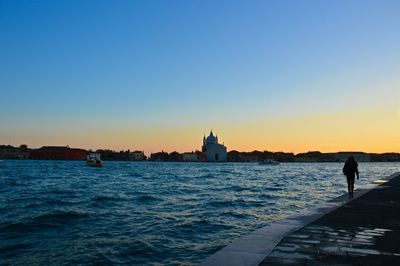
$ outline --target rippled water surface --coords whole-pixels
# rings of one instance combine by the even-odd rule
[[[193,163],[107,162],[103,168],[91,168],[78,161],[5,161],[0,162],[0,261],[13,265],[49,264],[53,265],[76,264],[92,265],[143,264],[189,265],[198,263],[236,238],[275,220],[343,194],[346,190],[345,178],[341,173],[342,164],[338,163],[283,163],[278,166],[233,163],[219,164]],[[400,163],[360,163],[361,179],[356,181],[356,188],[373,180],[387,176],[400,170]]]

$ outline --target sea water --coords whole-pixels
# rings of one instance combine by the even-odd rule
[[[73,264],[88,265],[161,265],[188,265],[197,264],[236,238],[284,217],[346,193],[346,181],[341,172],[343,163],[283,163],[277,166],[260,165],[252,163],[171,163],[149,162],[105,162],[104,168],[92,168],[80,161],[19,161],[5,160],[0,163],[0,262],[11,265],[69,265]],[[360,180],[356,180],[356,188],[399,171],[400,163],[359,163]]]

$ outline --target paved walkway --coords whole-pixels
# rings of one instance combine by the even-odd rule
[[[339,265],[400,265],[400,176],[398,176],[372,190],[358,198],[329,213],[308,225],[284,237],[279,243],[259,265]]]

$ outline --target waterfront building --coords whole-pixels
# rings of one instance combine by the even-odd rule
[[[400,154],[398,153],[385,153],[381,154],[370,154],[371,158],[371,161],[377,162],[375,161],[393,162],[399,162],[400,160]]]
[[[28,159],[30,155],[30,149],[28,149],[26,145],[22,145],[19,147],[14,147],[10,145],[0,145],[0,159]]]
[[[168,154],[168,161],[176,162],[180,162],[183,161],[183,157],[182,154],[176,151],[174,151]]]
[[[142,161],[146,159],[143,151],[133,151],[135,152],[130,152],[129,155],[129,160],[134,161]]]
[[[370,162],[371,160],[371,155],[363,152],[339,152],[335,154],[335,157],[336,161],[341,162],[345,162],[348,158],[349,156],[353,156],[356,161],[359,162]]]
[[[194,152],[186,152],[182,154],[183,156],[183,161],[190,162],[194,162],[198,161],[198,155]]]
[[[87,151],[82,149],[72,148],[71,148],[67,146],[45,146],[41,148],[33,150],[31,153],[30,157],[31,159],[42,160],[86,160]]]
[[[218,141],[218,136],[214,136],[212,130],[207,138],[204,135],[203,140],[202,152],[205,154],[207,162],[223,162],[227,161],[227,149],[223,144],[219,144]]]
[[[183,161],[190,162],[203,162],[207,161],[205,154],[200,151],[197,150],[193,152],[186,152],[182,154],[183,156]]]
[[[167,152],[161,151],[162,152],[152,153],[151,152],[150,159],[152,161],[168,161],[169,157]]]

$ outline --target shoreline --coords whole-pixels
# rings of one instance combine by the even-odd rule
[[[279,167],[279,165],[266,165],[260,164],[256,161],[248,162],[242,162],[232,161],[218,162],[196,161],[168,161],[146,160],[114,160],[102,159],[102,161],[109,162],[125,162],[140,163],[144,162],[161,163],[189,163],[202,164],[200,163],[209,164],[258,164],[261,166],[266,168],[271,167]],[[318,161],[284,161],[279,164],[325,164],[329,163],[336,164],[343,164],[343,161],[324,161],[326,162]],[[19,159],[1,158],[0,161],[85,161],[87,160],[57,159]],[[358,164],[369,163],[400,163],[400,161],[362,161]]]

